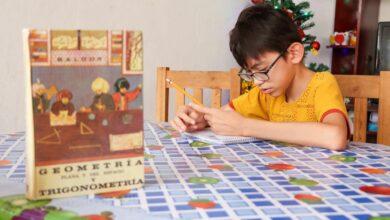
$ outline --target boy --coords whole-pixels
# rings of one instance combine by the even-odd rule
[[[349,132],[346,108],[338,85],[333,75],[327,72],[315,73],[311,71],[303,65],[304,47],[296,26],[288,15],[274,9],[266,4],[258,4],[242,11],[235,26],[230,33],[230,49],[238,63],[243,68],[239,75],[245,80],[254,82],[255,86],[251,91],[233,100],[229,104],[219,109],[213,109],[192,104],[182,107],[171,124],[178,130],[190,132],[203,129],[209,125],[216,134],[228,135],[251,136],[266,139],[286,142],[303,145],[317,146],[335,150],[345,150]]]

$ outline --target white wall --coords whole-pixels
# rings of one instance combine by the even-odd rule
[[[379,17],[379,21],[390,21],[390,0],[381,0],[380,5]]]
[[[28,27],[32,28],[93,29],[138,29],[143,31],[144,37],[144,102],[145,116],[147,120],[154,120],[155,114],[155,70],[157,66],[169,66],[173,69],[216,70],[226,70],[236,65],[228,46],[228,34],[242,8],[250,4],[250,0],[109,0],[0,0],[0,24],[2,31],[0,38],[0,90],[1,94],[0,109],[0,133],[25,130],[24,77],[21,30]],[[327,44],[328,35],[333,31],[334,9],[334,0],[319,1],[315,0],[310,0],[315,16],[314,20],[317,26],[312,29],[312,33],[317,34],[323,49],[320,51],[320,55],[314,59],[329,64],[330,60],[330,51],[324,48]]]

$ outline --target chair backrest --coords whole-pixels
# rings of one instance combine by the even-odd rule
[[[349,97],[354,98],[354,125],[353,140],[355,141],[366,142],[367,128],[368,104],[367,99],[370,98],[379,99],[378,114],[378,123],[377,142],[381,144],[390,145],[390,71],[384,71],[377,75],[335,75],[342,93],[344,97]]]
[[[238,76],[239,68],[233,68],[229,71],[181,71],[171,70],[167,67],[158,67],[157,70],[157,121],[168,121],[169,105],[169,89],[171,86],[166,81],[167,77],[172,80],[183,88],[193,90],[193,96],[203,103],[203,89],[212,89],[211,103],[211,107],[217,108],[221,107],[221,94],[223,89],[230,90],[230,99],[237,98],[240,94],[241,83],[240,85],[240,77]],[[179,107],[185,104],[185,96],[179,92],[175,92],[175,111],[177,111]]]

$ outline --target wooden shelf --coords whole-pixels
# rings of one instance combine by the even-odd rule
[[[345,45],[327,45],[326,48],[341,49],[355,49],[356,47],[357,46]]]
[[[332,49],[332,63],[331,72],[334,74],[355,74],[368,75],[374,72],[375,45],[377,32],[379,9],[380,1],[356,0],[350,1],[340,0],[336,0],[334,27],[334,32],[356,31],[356,46],[344,45],[328,45],[327,48]]]

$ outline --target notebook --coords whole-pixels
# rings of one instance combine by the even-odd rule
[[[209,128],[203,130],[189,133],[187,132],[184,134],[191,137],[194,137],[206,142],[217,144],[235,144],[251,142],[259,140],[259,139],[252,137],[235,136],[231,136],[217,135]]]

